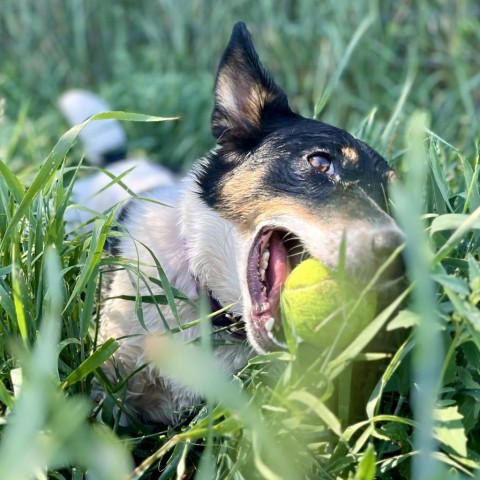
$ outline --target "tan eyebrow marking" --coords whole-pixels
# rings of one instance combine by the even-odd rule
[[[358,151],[351,147],[343,147],[341,151],[344,158],[354,165],[358,163],[359,159],[359,156]]]

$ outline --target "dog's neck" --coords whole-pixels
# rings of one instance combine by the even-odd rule
[[[184,247],[186,262],[198,289],[204,290],[210,299],[212,311],[216,311],[226,306],[234,304],[230,310],[215,320],[221,328],[243,314],[243,304],[241,297],[237,261],[239,240],[235,227],[203,202],[198,193],[198,188],[193,178],[189,177],[184,183],[182,198],[180,202],[181,230],[182,243]]]

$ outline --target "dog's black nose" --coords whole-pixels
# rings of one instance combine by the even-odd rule
[[[378,267],[385,263],[390,257],[405,241],[403,234],[398,230],[385,230],[374,234],[372,241],[372,248]],[[403,276],[405,272],[405,266],[400,250],[398,254],[386,271],[381,277],[387,277],[391,279],[395,279]]]

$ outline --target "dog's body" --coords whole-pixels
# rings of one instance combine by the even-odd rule
[[[227,340],[227,344],[215,348],[215,356],[228,372],[240,369],[252,353],[280,348],[279,295],[287,274],[299,260],[300,249],[333,269],[337,266],[342,239],[346,240],[346,266],[348,274],[369,279],[402,241],[402,234],[385,210],[385,188],[393,173],[383,158],[371,148],[342,130],[314,120],[302,118],[291,111],[285,94],[271,79],[260,63],[245,25],[239,23],[235,27],[219,67],[215,90],[215,103],[212,119],[212,130],[218,146],[197,163],[182,184],[160,188],[147,193],[156,202],[132,201],[122,211],[122,223],[128,233],[114,244],[115,253],[141,267],[112,273],[101,317],[100,340],[120,339],[121,345],[107,372],[111,380],[128,375],[148,361],[144,355],[144,336],[167,331],[158,309],[171,329],[179,327],[169,307],[143,303],[141,320],[137,314],[135,301],[117,298],[123,296],[162,294],[162,289],[148,278],[158,278],[157,259],[173,286],[195,300],[203,289],[217,306],[233,305],[229,312],[232,318],[243,318],[247,338],[224,331],[213,335]],[[128,383],[127,406],[146,420],[166,424],[175,421],[184,409],[196,403],[198,398],[152,367],[147,366],[131,377]],[[183,325],[199,317],[193,306],[179,300],[177,306],[180,319]],[[402,273],[400,267],[391,270],[378,289],[382,294]],[[183,329],[178,335],[186,341],[199,335],[198,327]]]
[[[152,199],[170,205],[164,206],[141,202],[129,205],[123,225],[135,238],[124,237],[116,247],[118,255],[150,267],[142,266],[142,276],[158,278],[158,272],[153,256],[160,262],[171,284],[191,298],[198,298],[200,283],[199,278],[216,278],[215,297],[222,306],[235,303],[234,312],[240,314],[241,310],[238,280],[229,273],[237,270],[236,253],[239,246],[232,235],[231,225],[218,219],[197,201],[193,181],[189,178],[177,188],[161,188],[151,194]],[[106,301],[102,313],[100,331],[100,339],[131,337],[122,341],[123,345],[115,358],[116,368],[120,369],[120,378],[149,361],[144,354],[144,343],[146,335],[167,331],[158,311],[160,307],[170,329],[176,329],[178,325],[170,308],[144,303],[142,308],[144,327],[135,313],[135,301],[114,299]],[[136,411],[140,412],[145,420],[158,423],[169,424],[179,417],[185,409],[199,402],[197,396],[161,374],[156,368],[148,366],[130,378],[127,396],[127,404]],[[110,296],[121,294],[146,296],[162,294],[161,288],[151,282],[140,279],[132,272],[123,271],[115,273],[109,287]],[[223,334],[216,334],[214,338],[230,340],[230,345],[217,347],[214,352],[220,363],[230,372],[240,369],[246,362],[251,350],[245,342]],[[177,308],[182,324],[198,319],[199,313],[196,308],[184,302],[179,302]],[[192,327],[175,334],[179,338],[186,341],[199,337],[199,327]],[[139,291],[135,292],[138,283]]]

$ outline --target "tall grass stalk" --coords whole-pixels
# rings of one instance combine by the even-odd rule
[[[424,211],[427,164],[425,144],[427,140],[427,118],[425,114],[417,113],[410,120],[407,141],[408,152],[405,156],[406,175],[405,182],[393,190],[393,196],[399,221],[407,237],[406,255],[408,275],[414,285],[413,296],[413,309],[418,314],[419,322],[415,334],[415,346],[413,354],[413,374],[412,381],[414,400],[414,416],[418,425],[414,438],[414,448],[420,453],[413,458],[412,471],[412,478],[428,480],[438,478],[438,461],[434,455],[438,447],[434,435],[434,414],[438,398],[438,380],[443,362],[443,343],[440,331],[441,327],[435,296],[434,285],[430,277],[432,255],[425,232],[425,225],[421,218]]]

